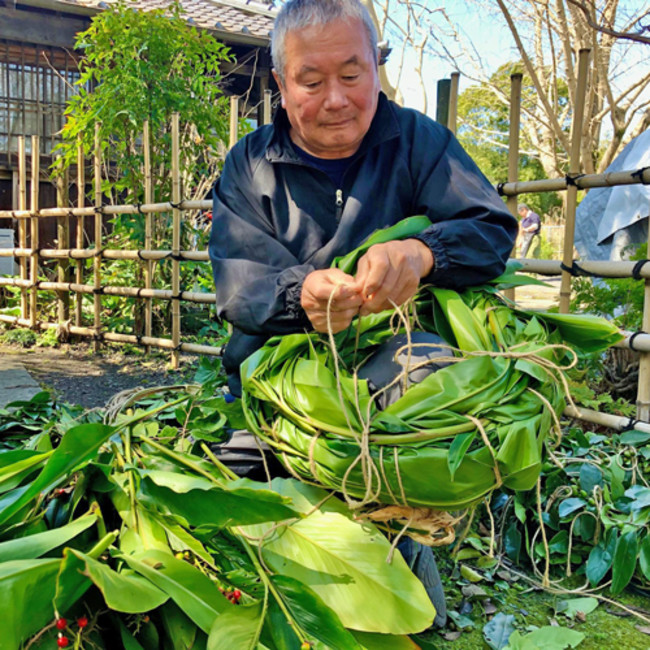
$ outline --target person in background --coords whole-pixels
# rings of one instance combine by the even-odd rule
[[[409,301],[422,282],[455,289],[483,283],[502,273],[517,233],[517,224],[492,186],[449,130],[420,112],[393,104],[380,90],[378,71],[379,53],[375,25],[360,0],[289,0],[278,13],[272,34],[273,74],[282,96],[272,124],[261,126],[238,142],[229,153],[213,192],[213,223],[209,251],[214,273],[218,316],[234,325],[223,359],[231,394],[241,395],[240,363],[273,336],[312,330],[326,333],[328,302],[333,294],[330,324],[335,333],[348,327],[357,315],[375,313]],[[334,258],[357,248],[372,233],[413,215],[426,215],[433,224],[413,238],[372,246],[360,259],[355,276],[329,267]],[[423,581],[439,613],[438,624],[444,621],[444,598],[431,550],[415,549],[410,555],[411,566]],[[244,432],[237,432],[226,446],[241,458],[257,451]]]
[[[522,203],[518,205],[518,213],[521,218],[520,227],[521,233],[520,258],[525,258],[535,237],[539,238],[541,230],[541,220],[539,215],[531,210],[527,205]]]

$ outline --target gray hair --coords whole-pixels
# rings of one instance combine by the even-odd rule
[[[517,207],[517,211],[520,212],[525,210],[526,212],[529,209],[527,205],[523,203],[519,203]]]
[[[373,53],[378,52],[378,41],[377,32],[373,21],[366,7],[358,0],[289,0],[281,9],[276,18],[271,37],[271,54],[275,70],[283,82],[286,64],[285,51],[285,41],[287,34],[291,31],[314,25],[326,25],[335,20],[341,18],[360,19],[363,24],[367,33],[368,43]]]

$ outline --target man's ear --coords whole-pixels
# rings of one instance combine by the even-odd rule
[[[286,109],[285,94],[285,90],[280,76],[274,68],[271,71],[274,79],[280,91],[281,95],[281,106]]]

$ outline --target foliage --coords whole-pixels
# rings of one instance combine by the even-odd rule
[[[153,649],[159,647],[264,648],[341,648],[412,647],[402,635],[426,629],[435,614],[424,590],[399,555],[386,564],[391,544],[372,526],[358,523],[339,500],[294,480],[275,480],[271,486],[235,477],[203,443],[222,439],[227,427],[241,426],[241,405],[226,400],[219,387],[224,377],[206,366],[200,370],[204,385],[145,391],[105,410],[73,414],[59,410],[46,393],[1,415],[0,439],[6,447],[0,454],[0,598],[5,612],[0,648],[49,647],[63,635],[78,648],[117,647]],[[362,619],[354,620],[357,606],[374,600]]]
[[[37,335],[33,330],[25,329],[20,329],[10,329],[4,332],[0,337],[1,341],[6,344],[15,345],[26,348],[33,347],[37,341]]]
[[[521,62],[502,64],[487,82],[471,86],[462,92],[458,97],[459,140],[480,168],[493,183],[505,182],[508,176],[509,105],[503,100],[509,94],[510,75],[516,72],[523,73],[523,67]],[[523,131],[520,146],[521,150],[518,175],[521,181],[545,179],[547,175],[536,153],[536,148]],[[542,216],[556,211],[561,204],[560,194],[553,192],[529,194],[525,199],[530,208]],[[526,107],[532,107],[537,101],[537,96],[529,76],[524,73],[522,83],[522,104]],[[566,85],[560,80],[558,84],[560,97],[566,101]]]
[[[621,328],[632,331],[641,330],[642,324],[644,293],[644,282],[630,278],[600,279],[595,282],[589,278],[577,278],[574,282],[574,295],[571,306],[572,310],[583,310],[610,318]],[[632,261],[639,261],[647,258],[647,244],[642,244],[628,257]]]
[[[534,493],[518,493],[510,497],[498,518],[503,529],[503,550],[512,561],[520,564],[526,559],[539,569],[548,560],[554,574],[581,575],[593,587],[609,584],[611,593],[618,594],[634,578],[646,585],[650,579],[650,489],[645,478],[650,472],[650,434],[633,430],[611,435],[591,433],[574,428],[565,433],[560,445],[545,463],[541,481],[541,509],[543,513],[544,534],[540,527],[537,501]]]

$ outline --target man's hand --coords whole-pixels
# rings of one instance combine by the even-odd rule
[[[332,269],[315,270],[307,275],[303,284],[301,296],[301,305],[316,331],[324,333],[328,332],[328,304],[334,291],[330,306],[329,323],[333,334],[346,329],[358,314],[363,301],[358,283],[355,278],[338,269]]]
[[[433,254],[427,245],[415,238],[373,245],[359,260],[356,282],[360,288],[363,304],[360,311],[362,315],[379,312],[404,303],[416,293],[421,279],[431,272],[434,262]]]

